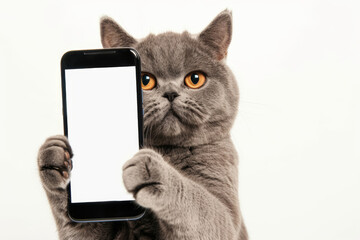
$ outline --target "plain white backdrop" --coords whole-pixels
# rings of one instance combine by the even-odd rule
[[[240,157],[239,186],[240,204],[251,239],[302,240],[360,240],[360,234],[360,82],[360,3],[355,0],[308,0],[286,1],[275,0],[205,1],[46,1],[34,0],[27,1],[1,1],[0,6],[0,148],[1,155],[0,194],[0,239],[57,239],[56,227],[44,192],[39,179],[36,161],[37,150],[48,136],[62,133],[60,69],[60,58],[65,51],[76,49],[101,48],[99,30],[99,18],[104,15],[112,17],[134,37],[141,38],[150,33],[187,30],[192,33],[198,33],[223,9],[228,8],[233,11],[233,37],[227,60],[238,80],[241,94],[238,116],[232,132],[232,136]]]

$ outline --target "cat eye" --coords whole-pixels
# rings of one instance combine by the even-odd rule
[[[195,89],[199,88],[204,85],[205,81],[206,81],[206,77],[202,72],[196,71],[194,72],[190,72],[192,73],[187,74],[184,81],[185,81],[185,85],[189,87],[190,88]]]
[[[156,85],[156,79],[152,74],[148,73],[142,73],[141,76],[141,86],[143,90],[149,90],[153,89]]]

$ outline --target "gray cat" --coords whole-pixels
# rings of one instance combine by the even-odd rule
[[[118,239],[122,240],[143,239],[164,239],[214,240],[220,239],[245,240],[249,238],[239,209],[238,186],[237,154],[231,141],[229,132],[237,111],[239,95],[238,88],[233,75],[225,63],[225,59],[232,35],[232,19],[231,12],[224,10],[198,35],[192,35],[187,32],[180,34],[169,32],[157,35],[151,35],[139,41],[134,39],[110,18],[102,18],[101,23],[101,31],[102,43],[105,48],[118,47],[133,47],[140,53],[143,73],[142,84],[144,95],[144,123],[145,147],[123,165],[123,180],[128,191],[132,193],[139,204],[148,209],[144,217],[137,221],[96,223],[76,223],[71,221],[67,214],[67,194],[65,189],[70,179],[72,150],[65,136],[49,137],[39,150],[38,162],[41,179],[49,200],[59,233],[60,239]]]

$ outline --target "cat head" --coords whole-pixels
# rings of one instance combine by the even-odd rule
[[[187,32],[179,33],[168,32],[157,35],[151,34],[142,40],[137,40],[130,35],[113,20],[107,17],[101,18],[101,39],[104,48],[119,47],[131,47],[136,49],[141,56],[142,84],[144,101],[144,135],[146,145],[161,145],[194,146],[216,141],[228,136],[237,111],[239,94],[235,78],[225,62],[228,47],[231,41],[232,29],[232,17],[230,11],[226,10],[220,13],[199,35],[192,35]]]

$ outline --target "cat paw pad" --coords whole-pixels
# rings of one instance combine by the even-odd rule
[[[48,139],[45,142],[39,150],[38,161],[41,179],[43,183],[43,185],[49,189],[55,189],[59,188],[64,190],[70,178],[70,173],[73,165],[71,160],[72,152],[69,144],[67,140],[64,136],[56,136]]]

